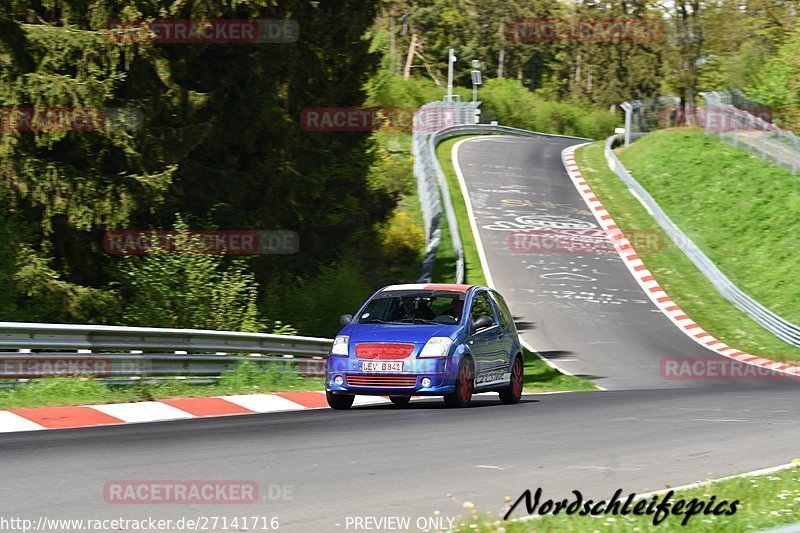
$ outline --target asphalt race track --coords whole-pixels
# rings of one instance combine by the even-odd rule
[[[0,435],[3,481],[0,487],[0,515],[30,518],[171,518],[207,516],[278,516],[281,531],[355,531],[353,517],[408,516],[413,523],[420,517],[452,517],[463,512],[460,501],[473,501],[483,510],[502,511],[505,496],[517,497],[524,489],[542,487],[546,498],[565,497],[575,488],[587,495],[609,498],[617,488],[641,492],[782,464],[800,456],[800,397],[797,382],[773,379],[742,381],[676,381],[661,378],[660,363],[663,357],[690,355],[718,357],[701,349],[655,309],[617,257],[607,254],[534,254],[510,248],[509,235],[519,228],[556,227],[551,224],[590,224],[594,222],[563,169],[560,150],[578,140],[496,137],[462,142],[458,154],[495,286],[506,296],[525,339],[555,363],[573,373],[589,377],[608,391],[526,396],[520,405],[502,406],[493,396],[479,398],[469,410],[445,409],[440,399],[414,402],[408,409],[385,406],[360,407],[344,413],[326,410]],[[262,501],[247,505],[108,504],[104,499],[103,486],[114,480],[244,480],[258,483]]]

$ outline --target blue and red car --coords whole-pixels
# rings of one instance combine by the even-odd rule
[[[384,287],[371,296],[355,315],[343,315],[340,320],[344,327],[336,337],[326,363],[326,394],[329,405],[335,409],[347,409],[352,406],[355,395],[387,395],[395,405],[406,405],[412,396],[443,396],[446,404],[452,407],[468,407],[474,393],[496,391],[503,403],[516,403],[520,400],[523,384],[523,355],[513,318],[503,297],[493,289],[481,286],[437,284],[405,284]]]

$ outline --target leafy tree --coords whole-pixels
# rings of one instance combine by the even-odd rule
[[[780,47],[778,51],[764,66],[759,75],[759,80],[752,89],[755,97],[766,104],[781,109],[792,109],[795,115],[800,105],[800,27],[798,27],[784,44]],[[792,127],[797,128],[796,118]]]
[[[202,243],[188,231],[186,224],[179,219],[174,229],[179,230],[174,250],[167,251],[154,240],[154,245],[145,256],[126,255],[117,266],[119,273],[119,289],[126,303],[122,316],[124,324],[138,326],[263,332],[266,324],[260,319],[257,305],[258,285],[252,273],[248,272],[244,260],[228,261],[224,255],[202,252]]]
[[[345,250],[379,243],[378,227],[393,208],[393,195],[368,183],[376,152],[369,133],[322,133],[305,131],[300,123],[301,110],[310,107],[356,107],[364,104],[366,81],[378,64],[364,35],[375,17],[377,1],[258,0],[250,2],[98,1],[89,10],[82,0],[61,1],[17,0],[0,6],[0,108],[127,109],[142,120],[121,128],[116,122],[86,131],[0,128],[0,183],[5,201],[32,234],[25,243],[39,261],[28,260],[25,279],[54,279],[75,289],[64,294],[78,295],[81,287],[99,290],[114,280],[116,259],[102,253],[102,234],[110,228],[167,228],[174,212],[183,212],[189,225],[233,229],[290,229],[300,233],[301,251],[295,256],[260,256],[251,262],[251,270],[262,285],[314,274],[321,265],[334,262]],[[177,44],[115,40],[105,31],[108,22],[165,19],[294,19],[301,28],[296,44]],[[37,315],[62,320],[63,313]]]

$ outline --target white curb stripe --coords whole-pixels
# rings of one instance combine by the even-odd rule
[[[104,413],[128,423],[148,422],[181,419],[196,418],[191,414],[174,407],[160,402],[151,401],[149,402],[144,402],[113,404],[85,406]]]
[[[251,395],[241,395],[221,396],[220,398],[256,413],[262,413],[301,410],[307,409],[305,407],[289,400],[273,394],[253,394]]]
[[[40,430],[46,429],[44,427],[13,413],[6,411],[0,411],[0,433],[11,432]]]

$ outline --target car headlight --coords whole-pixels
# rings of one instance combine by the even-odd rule
[[[432,337],[427,342],[421,351],[418,357],[446,357],[453,342],[453,340],[447,337]]]
[[[335,337],[331,350],[331,355],[345,356],[349,356],[349,336],[340,335]]]

